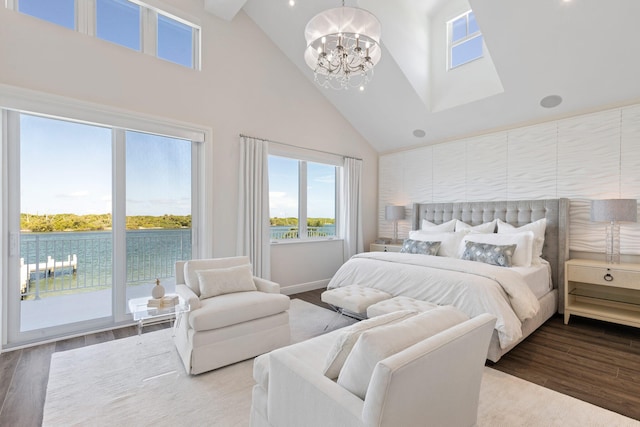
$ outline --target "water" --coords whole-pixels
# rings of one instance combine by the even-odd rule
[[[25,265],[21,270],[21,288],[26,295],[68,291],[89,288],[93,290],[110,287],[112,283],[112,232],[99,232],[29,233],[21,233],[20,253]],[[126,232],[126,266],[127,284],[144,283],[160,278],[175,277],[175,261],[191,259],[191,229],[162,230],[130,230]],[[49,256],[56,261],[65,261],[73,255],[77,255],[77,270],[70,267],[56,269],[52,271],[43,268],[36,272],[28,274],[26,268],[28,264],[46,263]]]

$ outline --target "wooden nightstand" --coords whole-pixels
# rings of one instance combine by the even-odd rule
[[[640,264],[611,264],[590,260],[574,259],[566,262],[565,269],[565,294],[564,323],[567,324],[572,314],[636,327],[640,327]]]
[[[387,252],[400,252],[401,248],[402,248],[402,244],[398,243],[399,244],[377,244],[373,243],[375,244],[370,244],[370,252],[378,251]]]

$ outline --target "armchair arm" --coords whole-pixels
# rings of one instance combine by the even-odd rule
[[[282,427],[324,427],[328,426],[337,427],[352,427],[363,426],[362,416],[363,406],[363,401],[325,376],[319,371],[314,371],[301,359],[293,355],[285,349],[273,351],[269,356],[268,415],[270,424]]]
[[[280,293],[280,284],[258,277],[254,276],[253,279],[258,291],[269,293]]]
[[[196,294],[185,284],[176,284],[176,293],[182,298],[189,303],[190,309],[193,310],[200,308],[201,305],[200,300]]]

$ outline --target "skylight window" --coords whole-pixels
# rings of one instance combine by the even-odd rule
[[[75,0],[61,0],[57,1],[45,0],[19,0],[18,7],[19,12],[45,20],[70,29],[75,29]]]
[[[449,70],[483,57],[483,37],[477,24],[474,13],[470,10],[464,14],[448,22],[447,26],[449,47],[448,51],[449,55]]]

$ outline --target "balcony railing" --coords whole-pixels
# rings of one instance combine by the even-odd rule
[[[112,287],[112,232],[66,232],[64,233],[22,233],[21,241],[20,291],[23,299],[38,299],[42,297],[106,289]],[[175,261],[191,259],[191,228],[177,230],[131,230],[126,232],[126,275],[127,285],[147,283],[158,278],[169,278],[175,276]]]
[[[276,240],[299,239],[299,226],[271,226],[270,231],[270,240]],[[310,238],[335,237],[335,225],[331,224],[318,227],[307,227],[307,236]]]

